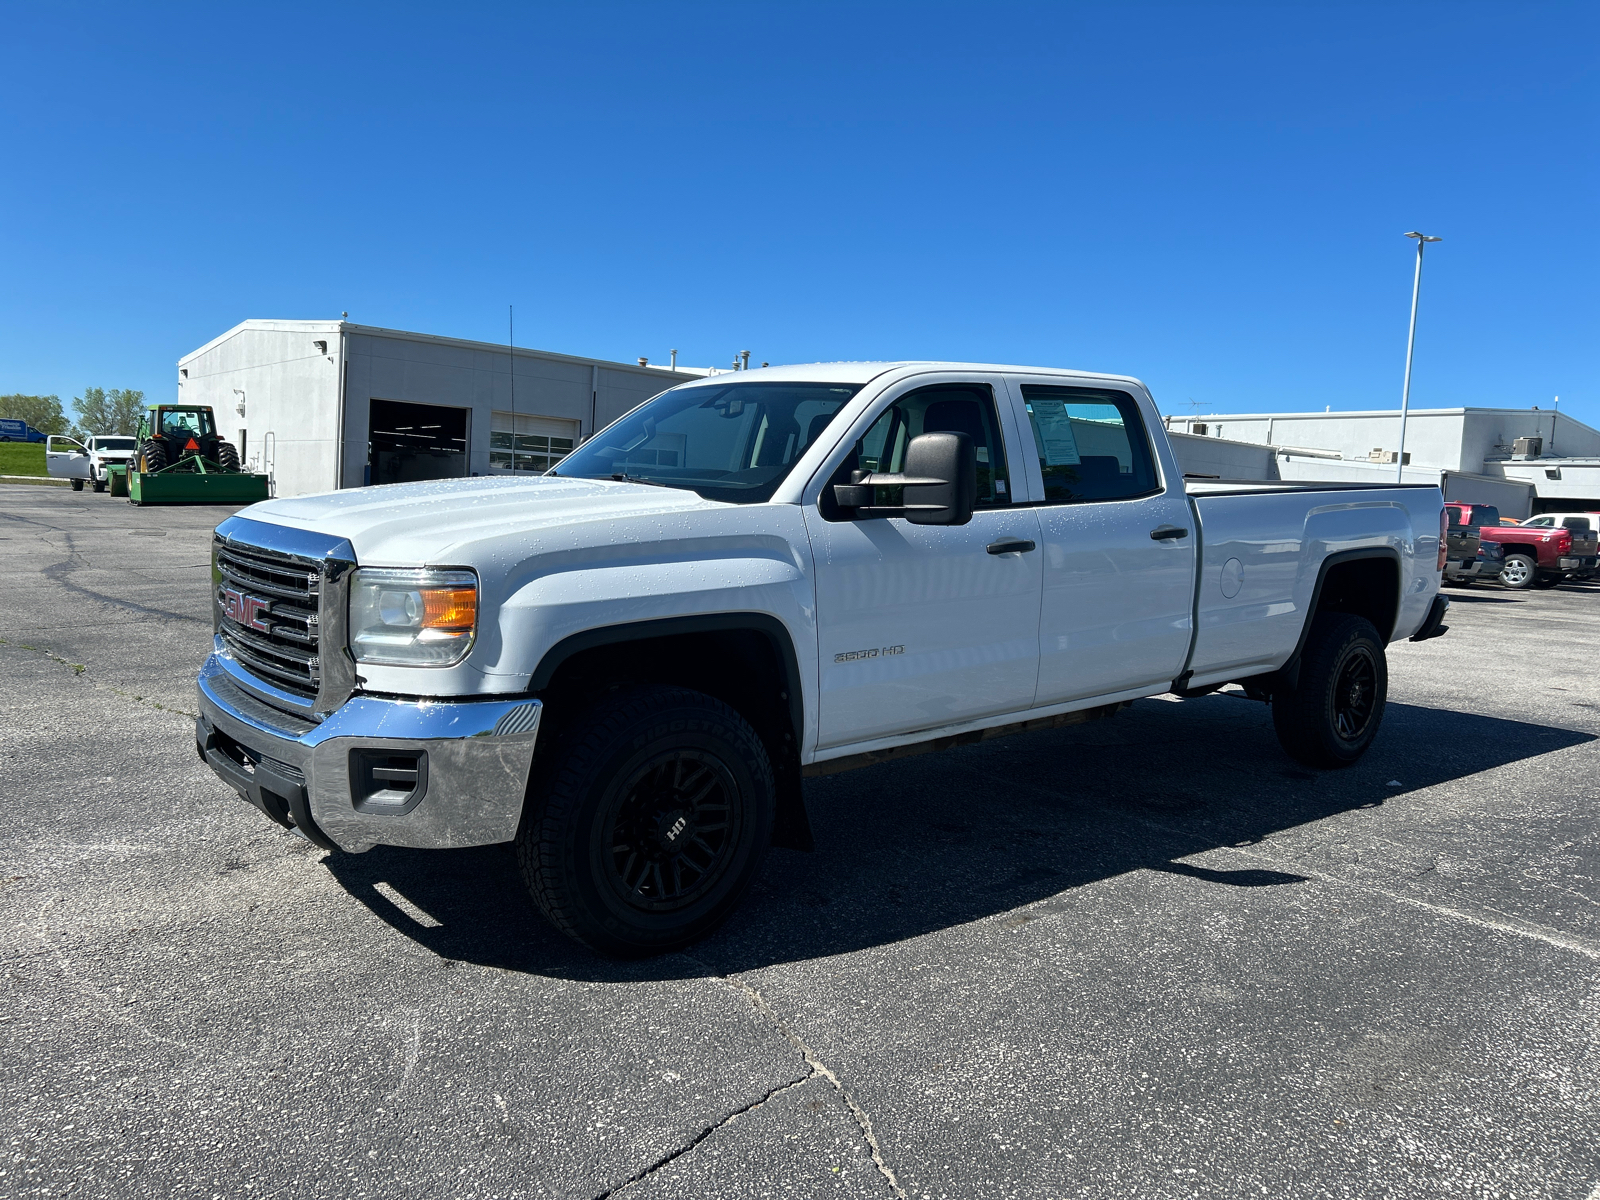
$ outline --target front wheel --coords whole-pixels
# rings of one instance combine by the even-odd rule
[[[1275,694],[1272,703],[1274,725],[1281,745],[1291,756],[1308,765],[1334,768],[1352,765],[1366,752],[1378,731],[1386,706],[1387,672],[1384,645],[1374,625],[1360,616],[1331,613],[1315,618],[1302,656],[1297,688]]]
[[[77,478],[69,480],[72,490],[80,493],[84,487],[84,480]]]
[[[678,949],[709,934],[730,915],[753,880],[771,840],[776,808],[775,776],[760,737],[736,711],[710,696],[680,688],[650,687],[621,692],[563,731],[557,757],[536,771],[516,845],[523,878],[539,907],[562,932],[602,953],[618,957],[638,957]]]
[[[1504,566],[1500,576],[1500,582],[1509,589],[1522,590],[1532,587],[1537,576],[1537,567],[1535,562],[1530,556],[1520,553],[1506,554]]]

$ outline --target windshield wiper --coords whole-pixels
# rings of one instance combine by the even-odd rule
[[[615,481],[622,481],[674,489],[674,485],[645,478],[621,473],[614,473],[609,477]]]

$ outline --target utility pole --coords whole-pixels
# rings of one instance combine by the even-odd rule
[[[1441,238],[1412,231],[1403,235],[1417,240],[1417,252],[1402,401],[1399,446],[1397,453],[1397,482],[1402,482],[1405,462],[1405,440],[1413,359],[1421,273],[1425,243],[1440,242]]]

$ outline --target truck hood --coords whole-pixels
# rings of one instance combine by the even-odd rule
[[[691,491],[614,481],[544,477],[493,476],[470,479],[376,486],[262,502],[240,511],[240,517],[345,538],[353,545],[359,563],[385,566],[476,565],[471,550],[474,543],[496,541],[510,534],[563,529],[563,546],[610,540],[606,528],[618,520],[730,507],[704,499]]]

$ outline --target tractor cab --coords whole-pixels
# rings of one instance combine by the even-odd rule
[[[159,443],[166,465],[196,454],[213,462],[219,461],[219,441],[213,411],[210,406],[186,405],[160,405],[149,408],[141,422],[139,435],[142,448]]]

